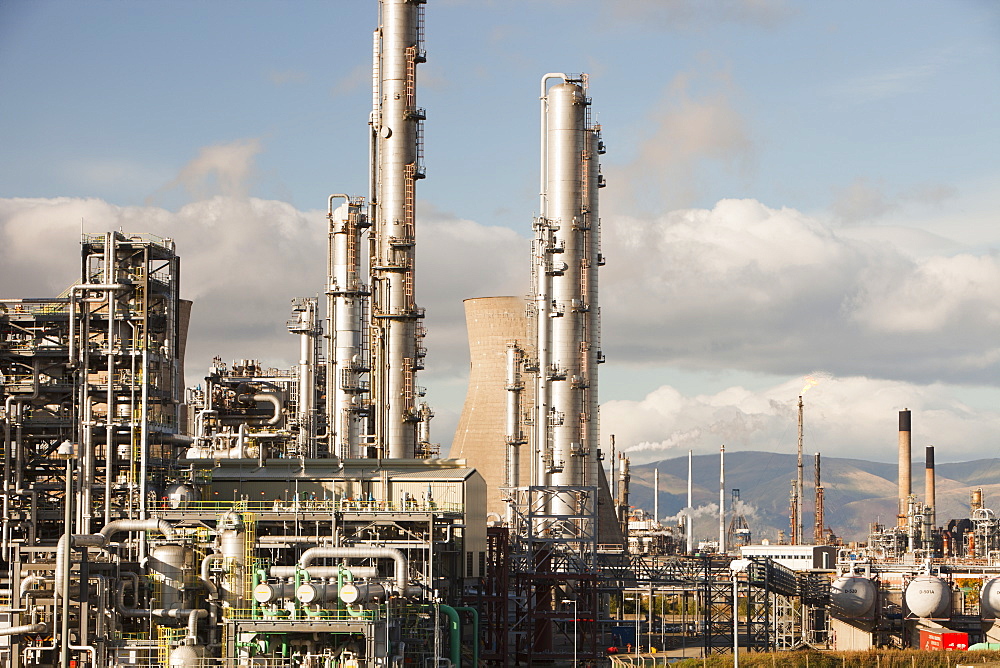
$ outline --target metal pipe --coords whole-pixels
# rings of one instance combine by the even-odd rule
[[[166,520],[155,518],[140,520],[122,519],[113,521],[101,529],[99,535],[103,536],[109,543],[112,536],[119,532],[142,531],[155,531],[160,533],[168,540],[174,539],[174,532],[172,524]]]
[[[321,546],[308,549],[301,555],[297,565],[299,569],[307,570],[311,562],[316,559],[327,558],[392,558],[395,563],[395,575],[397,592],[405,592],[408,578],[407,563],[406,557],[401,550],[393,548],[367,547],[333,547]]]
[[[253,401],[258,402],[267,402],[271,403],[274,409],[273,415],[262,423],[272,425],[277,424],[281,420],[283,409],[283,403],[280,397],[273,393],[267,392],[262,392],[253,395]]]
[[[33,633],[40,633],[45,632],[49,628],[47,624],[41,623],[31,624],[0,628],[0,636],[9,636]]]
[[[222,561],[225,556],[221,553],[213,553],[203,557],[200,567],[200,579],[208,591],[209,599],[218,599],[218,588],[210,578],[210,567],[213,562]]]

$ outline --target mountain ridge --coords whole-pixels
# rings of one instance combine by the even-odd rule
[[[822,484],[824,488],[825,524],[846,542],[866,540],[870,523],[894,524],[897,510],[897,464],[860,459],[822,456],[821,464]],[[744,514],[751,528],[754,542],[766,539],[777,542],[779,529],[788,534],[791,484],[796,475],[797,455],[762,451],[726,451],[726,494],[727,524],[731,518],[732,489],[739,489]],[[985,507],[1000,506],[1000,458],[985,458],[962,462],[936,463],[937,525],[946,525],[949,519],[969,516],[969,498],[971,490],[982,486]],[[660,486],[659,501],[660,519],[674,519],[686,504],[688,457],[683,456],[630,466],[630,505],[653,514],[653,470],[659,470]],[[718,535],[719,455],[693,456],[693,488],[696,540],[715,539]],[[804,476],[803,523],[805,536],[811,543],[814,523],[814,455],[804,457]],[[922,503],[924,496],[925,465],[922,452],[913,461],[911,469],[912,491]]]

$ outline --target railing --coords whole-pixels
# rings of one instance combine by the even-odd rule
[[[344,609],[308,609],[298,612],[294,618],[288,609],[276,609],[226,608],[223,617],[224,621],[270,620],[278,622],[287,621],[291,622],[296,621],[311,620],[338,622],[365,621],[372,621],[382,618],[384,607],[377,609],[360,609],[353,614]]]
[[[154,507],[152,511],[179,510],[208,513],[222,513],[234,510],[240,512],[267,513],[271,512],[280,513],[294,512],[300,513],[363,512],[386,513],[411,512],[427,512],[460,513],[464,512],[464,504],[452,503],[427,502],[418,500],[388,502],[384,501],[342,500],[294,500],[275,499],[271,501],[262,500],[258,501],[245,500],[239,501],[160,501]]]

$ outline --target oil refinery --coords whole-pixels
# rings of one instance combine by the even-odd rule
[[[15,668],[55,666],[296,666],[323,667],[611,665],[627,654],[648,656],[682,648],[688,656],[801,648],[858,649],[1000,642],[1000,523],[980,497],[971,499],[970,517],[938,525],[933,447],[926,450],[926,488],[921,500],[911,485],[910,411],[899,412],[898,516],[893,524],[873,524],[867,543],[841,545],[824,524],[819,455],[815,464],[816,518],[811,532],[804,523],[803,403],[799,401],[798,463],[790,507],[790,541],[755,545],[736,492],[725,487],[724,446],[720,453],[718,539],[696,545],[691,512],[673,526],[631,510],[629,457],[600,441],[598,390],[602,354],[599,273],[603,264],[599,207],[605,146],[583,73],[540,72],[539,205],[524,271],[531,283],[530,297],[484,297],[466,300],[473,366],[465,411],[449,458],[442,458],[431,434],[432,409],[416,379],[424,366],[424,325],[416,269],[417,185],[425,177],[423,124],[428,114],[418,103],[418,66],[424,62],[424,0],[379,0],[372,61],[368,193],[332,193],[325,202],[328,244],[325,282],[314,297],[291,295],[287,329],[300,361],[290,368],[272,368],[265,359],[206,360],[206,374],[187,387],[183,375],[192,305],[180,292],[182,244],[155,234],[112,231],[82,235],[77,282],[56,297],[0,299],[0,385],[3,463],[0,592],[0,665]]]

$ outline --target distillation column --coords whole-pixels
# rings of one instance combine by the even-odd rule
[[[416,307],[414,294],[415,228],[415,183],[422,176],[420,137],[424,112],[416,106],[416,65],[425,60],[421,46],[422,0],[380,0],[381,22],[375,36],[376,45],[373,78],[375,107],[371,118],[373,151],[373,186],[372,199],[374,229],[371,252],[372,290],[372,386],[375,436],[383,455],[392,458],[412,458],[416,449],[418,412],[415,402],[415,373],[421,366],[422,348],[418,343],[420,310]]]
[[[536,271],[536,281],[547,279],[548,295],[544,311],[537,314],[539,333],[539,352],[548,351],[548,365],[539,358],[539,374],[548,384],[550,435],[538,434],[542,442],[551,439],[551,484],[558,486],[595,486],[597,477],[596,365],[597,361],[596,275],[598,242],[596,211],[596,191],[600,183],[597,155],[601,149],[598,129],[588,127],[585,80],[550,74],[543,78],[542,183],[543,187],[541,221],[551,235],[548,239],[548,272]],[[567,497],[558,497],[550,511],[555,515],[580,512],[568,506]],[[564,80],[545,90],[546,80],[557,77]],[[547,332],[548,341],[541,340]]]
[[[366,288],[362,280],[360,246],[362,230],[367,227],[363,198],[352,199],[345,194],[330,195],[329,205],[327,314],[329,319],[328,359],[329,364],[326,380],[326,413],[328,421],[327,430],[331,454],[343,459],[360,457],[360,418],[365,409],[364,392],[361,375],[369,370],[365,353],[363,320]],[[333,204],[335,199],[345,199],[346,203],[334,211]]]

